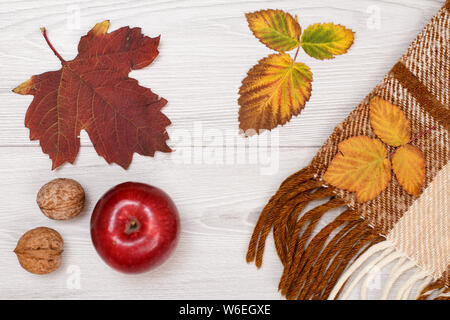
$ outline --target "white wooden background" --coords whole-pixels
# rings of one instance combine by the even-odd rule
[[[285,177],[306,165],[333,129],[376,84],[397,60],[410,42],[445,0],[297,0],[275,1],[249,0],[157,0],[153,1],[97,0],[76,1],[44,0],[36,1],[0,0],[0,299],[23,298],[110,298],[273,299],[281,298],[275,289],[282,269],[269,238],[262,270],[245,263],[246,246],[260,210]],[[106,19],[111,19],[111,30],[127,25],[141,27],[146,35],[155,36],[161,34],[160,55],[152,65],[130,74],[170,102],[163,110],[173,123],[169,130],[175,152],[150,158],[135,155],[131,167],[126,171],[115,165],[109,165],[97,156],[86,134],[82,134],[82,146],[75,165],[68,165],[51,172],[51,162],[36,142],[29,141],[23,118],[32,97],[16,95],[10,91],[32,75],[59,68],[59,62],[44,42],[39,28],[45,26],[54,45],[67,61],[75,56],[78,41],[95,23]],[[237,91],[247,70],[270,51],[254,38],[248,28],[244,13],[265,8],[279,8],[298,15],[303,28],[312,23],[332,21],[352,28],[356,33],[354,45],[348,53],[330,61],[317,61],[301,52],[298,59],[311,67],[314,77],[312,96],[301,115],[283,127],[274,130],[272,137],[279,147],[266,150],[263,142],[245,149],[246,144],[256,142],[241,137],[222,140],[223,136],[237,130]],[[98,198],[113,185],[129,180],[150,183],[163,189],[172,196],[180,211],[182,232],[178,248],[169,261],[157,270],[136,276],[117,273],[102,262],[91,245],[89,227],[90,214]],[[22,269],[12,251],[19,237],[27,230],[38,226],[46,226],[58,229],[65,241],[64,263],[59,270],[47,276],[32,275]],[[87,204],[82,215],[71,221],[58,222],[47,219],[35,204],[36,194],[41,185],[56,177],[69,177],[77,180],[86,188]],[[268,150],[274,169],[263,175],[267,163],[232,160],[238,150],[251,157]],[[230,161],[211,163],[211,154],[222,156]],[[80,287],[72,281],[79,271]]]

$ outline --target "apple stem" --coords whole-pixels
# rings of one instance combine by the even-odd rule
[[[140,227],[140,223],[135,219],[130,219],[127,223],[125,230],[125,233],[128,234],[134,233],[139,231]]]
[[[41,31],[48,45],[53,52],[58,58],[61,62],[63,65],[66,62],[53,46],[49,40],[47,36],[46,30],[43,26],[41,29]]]

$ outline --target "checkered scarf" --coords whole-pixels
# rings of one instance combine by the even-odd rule
[[[450,0],[437,13],[418,35],[401,58],[383,79],[334,131],[308,166],[287,178],[262,211],[249,245],[247,260],[261,266],[266,238],[272,229],[276,249],[284,268],[279,285],[279,291],[289,299],[309,299],[346,298],[358,284],[362,297],[366,297],[367,287],[377,270],[394,263],[390,275],[383,288],[381,298],[407,299],[413,295],[418,299],[449,299],[450,267],[450,189],[449,138],[450,118],[449,114],[450,96]],[[351,137],[364,135],[372,138],[376,138],[369,121],[369,102],[375,95],[399,107],[410,121],[412,127],[419,132],[434,129],[412,143],[424,153],[426,172],[420,195],[415,197],[406,192],[395,179],[391,179],[387,188],[373,200],[359,203],[354,193],[328,185],[322,177],[338,151],[338,143]],[[304,210],[310,201],[324,199],[321,205],[309,210]],[[319,222],[328,214],[333,215],[333,221],[321,227]],[[335,211],[340,208],[341,213],[336,216]]]

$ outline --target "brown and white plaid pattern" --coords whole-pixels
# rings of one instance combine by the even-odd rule
[[[426,174],[421,196],[417,199],[405,192],[394,177],[386,190],[373,200],[363,203],[357,202],[355,194],[341,189],[336,189],[336,194],[359,213],[380,234],[388,237],[423,269],[429,271],[435,278],[443,275],[450,263],[449,245],[450,241],[449,223],[449,173],[448,164],[450,156],[449,136],[450,122],[450,0],[442,7],[412,43],[405,54],[381,82],[351,113],[344,122],[337,126],[332,134],[316,155],[311,164],[316,173],[316,177],[321,181],[327,168],[338,151],[337,147],[340,142],[352,136],[364,135],[375,138],[369,122],[369,101],[375,94],[400,107],[411,122],[412,136],[434,127],[436,128],[412,143],[424,152],[426,163]]]
[[[412,205],[402,217],[394,226],[387,236],[387,239],[391,240],[397,248],[416,261],[419,266],[430,274],[435,278],[440,278],[447,269],[449,264],[450,250],[450,232],[449,228],[450,222],[450,214],[448,211],[450,207],[450,187],[448,179],[450,175],[450,164],[447,164],[436,176],[432,183]]]
[[[284,268],[279,285],[279,291],[289,299],[323,299],[339,297],[341,293],[345,297],[354,285],[354,280],[345,288],[353,272],[360,270],[359,280],[372,268],[399,259],[381,296],[386,299],[398,275],[415,266],[419,267],[417,272],[404,283],[397,294],[397,298],[407,298],[415,282],[424,278],[427,282],[417,299],[427,299],[438,290],[436,299],[450,299],[450,243],[449,218],[450,188],[449,184],[450,164],[449,132],[450,128],[449,104],[450,86],[450,0],[445,4],[412,43],[405,54],[386,76],[334,131],[308,166],[287,178],[265,206],[255,227],[246,257],[248,262],[255,261],[257,267],[261,266],[266,238],[272,228],[276,249]],[[426,173],[420,196],[416,198],[405,191],[394,176],[385,190],[375,198],[364,203],[358,202],[355,194],[326,184],[322,177],[338,151],[338,144],[348,138],[361,135],[376,138],[369,121],[369,102],[374,96],[378,96],[398,106],[410,121],[413,137],[419,137],[411,142],[423,152],[426,165]],[[331,209],[343,206],[349,207],[323,228],[316,228],[318,221]],[[323,199],[328,201],[308,211],[304,209],[310,201]],[[381,252],[379,256],[362,268],[370,256]],[[393,147],[387,146],[389,152],[393,151]],[[319,231],[315,236],[313,230]]]

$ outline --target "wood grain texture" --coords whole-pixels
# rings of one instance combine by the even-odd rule
[[[276,289],[281,266],[270,242],[268,247],[267,258],[261,271],[245,263],[245,254],[249,238],[260,211],[268,198],[275,191],[285,176],[307,164],[318,148],[306,148],[302,149],[280,148],[280,169],[272,176],[261,176],[258,165],[250,164],[217,165],[177,163],[170,155],[162,154],[155,160],[136,155],[129,170],[125,171],[119,167],[93,163],[97,157],[94,148],[88,147],[83,149],[75,166],[66,166],[51,173],[48,167],[48,161],[37,148],[15,147],[3,147],[0,156],[2,184],[0,226],[0,255],[2,259],[0,266],[0,297],[5,298],[126,298],[252,298],[279,298]],[[91,244],[89,229],[90,214],[98,198],[112,186],[127,180],[145,181],[163,189],[175,200],[181,216],[181,237],[175,255],[162,267],[150,273],[134,276],[119,274],[108,267],[101,261]],[[39,226],[48,226],[60,232],[66,242],[62,268],[55,273],[41,277],[30,274],[21,269],[13,252],[17,240],[27,229]],[[83,184],[87,196],[85,210],[77,218],[67,221],[51,221],[41,213],[36,203],[36,194],[44,183],[56,177],[70,177]],[[71,290],[66,287],[71,266],[79,267],[81,272],[81,290]],[[247,153],[261,152],[260,148],[254,148]]]
[[[262,270],[246,264],[244,257],[248,241],[260,210],[285,177],[306,165],[333,129],[381,79],[406,49],[410,42],[442,4],[443,0],[336,1],[330,0],[277,1],[207,0],[103,1],[95,0],[73,1],[48,0],[34,1],[8,1],[0,0],[0,65],[0,224],[0,299],[27,298],[71,299],[86,298],[177,298],[204,299],[219,298],[258,299],[281,298],[276,290],[282,268],[269,240]],[[108,164],[97,156],[86,134],[81,134],[82,148],[74,166],[66,165],[54,172],[50,171],[50,160],[41,152],[38,143],[29,141],[23,118],[32,97],[15,95],[11,90],[32,75],[59,68],[59,62],[46,45],[38,28],[45,26],[54,45],[67,60],[75,56],[79,38],[96,23],[110,18],[112,30],[125,25],[142,27],[144,34],[151,36],[161,35],[160,55],[150,67],[129,74],[170,102],[163,110],[174,123],[168,130],[175,151],[172,155],[159,154],[153,159],[136,155],[128,172]],[[248,28],[244,13],[269,7],[283,9],[298,15],[302,28],[316,22],[333,22],[342,24],[356,31],[355,43],[347,54],[330,61],[317,61],[301,53],[298,60],[309,65],[314,77],[312,95],[301,115],[273,132],[280,148],[266,150],[263,144],[254,144],[257,138],[245,139],[236,135],[238,124],[237,91],[246,72],[260,59],[271,52],[255,39]],[[106,266],[97,255],[90,242],[89,218],[95,202],[109,188],[118,183],[131,180],[146,182],[162,188],[172,196],[180,210],[182,227],[180,243],[175,255],[163,267],[144,275],[132,276],[119,274]],[[63,266],[56,273],[45,276],[31,275],[21,269],[12,251],[21,234],[35,226],[50,226],[61,232],[66,244]],[[82,215],[71,221],[51,221],[41,213],[35,202],[36,193],[44,183],[56,177],[69,177],[77,180],[87,189],[87,205]],[[79,269],[81,289],[69,289],[71,277]],[[369,23],[374,11],[379,10],[380,28]],[[263,174],[268,162],[274,166],[269,175]],[[80,26],[72,24],[78,13]],[[239,150],[245,151],[242,159],[237,156]],[[261,151],[266,158],[257,158]]]

